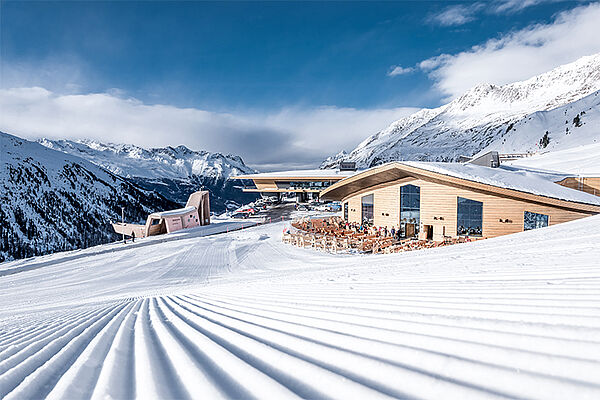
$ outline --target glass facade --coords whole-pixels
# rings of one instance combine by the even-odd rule
[[[482,215],[483,203],[481,202],[464,198],[458,196],[457,201],[457,235],[478,236],[482,236]]]
[[[348,204],[347,202],[343,204],[343,211],[344,219],[347,223],[348,221]]]
[[[373,224],[374,218],[374,195],[372,194],[370,195],[364,196],[361,198],[362,218],[362,224]]]
[[[330,186],[333,183],[330,181],[276,181],[276,187],[283,189],[299,189],[308,190],[306,189],[315,190],[322,190]]]
[[[540,214],[532,212],[526,211],[524,213],[524,230],[528,230],[540,228],[548,226],[549,219],[548,215]]]
[[[413,185],[405,185],[400,187],[400,235],[403,237],[410,237],[415,236],[419,233],[420,213],[420,187]]]

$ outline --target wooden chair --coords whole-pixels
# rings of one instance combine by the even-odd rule
[[[282,242],[286,244],[291,244],[292,240],[292,234],[289,232],[282,234]]]

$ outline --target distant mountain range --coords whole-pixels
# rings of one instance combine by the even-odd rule
[[[33,142],[0,132],[0,261],[86,247],[115,240],[119,237],[113,233],[110,221],[121,219],[121,207],[125,207],[125,218],[129,221],[144,221],[148,213],[158,210],[172,209],[180,206],[175,202],[167,199],[156,192],[142,189],[128,180],[79,157],[53,150]]]
[[[243,192],[234,186],[235,181],[228,180],[229,176],[258,172],[244,164],[240,156],[191,150],[185,146],[145,149],[134,145],[105,143],[88,140],[58,140],[40,139],[39,143],[51,149],[78,156],[127,179],[145,189],[153,190],[167,198],[183,205],[191,192],[204,188],[211,192],[211,210],[218,212],[225,211],[227,201],[235,201],[239,203],[248,202],[255,199],[255,195]]]
[[[245,165],[241,157],[191,150],[183,146],[152,149],[148,150],[131,145],[104,144],[92,141],[49,140],[44,138],[38,142],[29,141],[0,131],[0,261],[86,247],[117,240],[109,222],[121,219],[121,207],[125,207],[126,221],[144,222],[150,212],[179,208],[184,205],[190,193],[203,188],[211,191],[211,208],[217,212],[225,210],[227,200],[242,202],[256,198],[253,194],[243,193],[227,180],[232,175],[257,172]]]
[[[596,54],[559,67],[525,81],[499,86],[481,83],[449,103],[434,109],[424,109],[393,123],[385,129],[369,137],[349,153],[343,151],[325,160],[321,168],[333,168],[342,160],[355,161],[359,167],[369,167],[395,160],[454,161],[461,155],[470,156],[492,150],[508,153],[539,152],[565,149],[600,142],[600,94],[600,54]]]

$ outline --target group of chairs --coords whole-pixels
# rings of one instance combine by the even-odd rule
[[[442,241],[434,241],[411,239],[398,240],[397,238],[367,231],[359,232],[345,228],[345,223],[340,217],[314,219],[305,218],[292,221],[294,231],[290,230],[284,233],[282,238],[283,242],[304,248],[308,247],[335,253],[353,251],[361,253],[393,253],[445,246],[461,242],[461,239],[447,238]]]

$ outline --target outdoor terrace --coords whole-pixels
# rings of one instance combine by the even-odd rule
[[[292,229],[283,234],[282,241],[302,248],[313,248],[334,253],[342,252],[357,253],[382,253],[386,254],[440,247],[477,240],[482,240],[468,237],[445,237],[443,241],[421,240],[414,238],[399,238],[390,231],[375,227],[349,224],[340,217],[331,217],[314,219],[304,218],[292,221]]]

